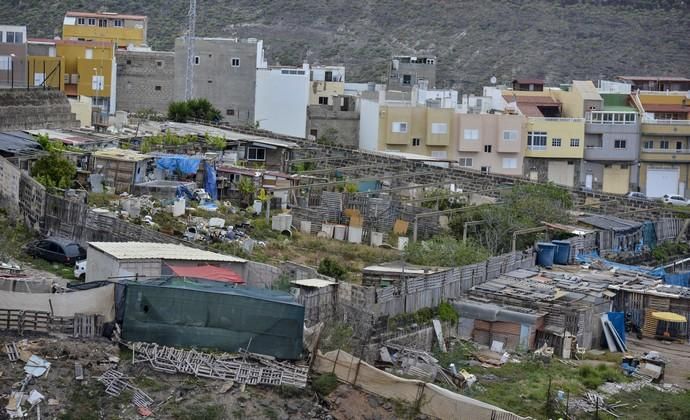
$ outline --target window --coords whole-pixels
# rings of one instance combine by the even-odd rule
[[[94,18],[89,18],[88,21],[88,25],[93,26],[97,25],[96,24],[96,19]]]
[[[408,127],[407,122],[393,122],[392,125],[392,132],[397,133],[407,133],[408,129]]]
[[[195,65],[199,65],[200,63],[200,58],[199,56],[195,56],[194,59],[194,63]]]
[[[503,158],[502,161],[502,165],[503,169],[516,169],[517,167],[517,159],[515,158]]]
[[[643,149],[653,149],[654,147],[654,142],[650,140],[646,141],[644,141],[643,145]]]
[[[13,32],[11,31],[6,33],[6,42],[9,43],[23,43],[23,33],[21,32]]]
[[[133,64],[132,63],[132,61],[130,60],[126,60],[126,64],[129,65]]]
[[[491,153],[492,149],[492,145],[485,145],[484,148],[484,152],[489,153]]]
[[[669,147],[669,141],[665,140],[661,140],[663,141],[660,141],[659,146],[660,149],[668,149]]]
[[[328,97],[319,97],[318,99],[318,103],[321,105],[328,105]]]
[[[527,143],[528,149],[535,150],[545,150],[546,146],[547,138],[547,132],[528,132]]]
[[[233,57],[235,58],[231,58],[231,66],[234,67],[240,67],[240,58]]]
[[[234,116],[235,114],[235,110],[233,109],[227,109],[226,111],[226,115],[229,116]]]
[[[570,147],[579,147],[580,142],[579,138],[571,138],[570,141]]]
[[[101,27],[107,27],[107,20],[105,19],[99,19],[98,26]]]
[[[559,138],[552,138],[552,147],[561,147],[561,139]]]
[[[413,138],[412,141],[412,146],[416,146],[414,147],[420,146],[421,142],[421,139],[419,138]]]
[[[123,27],[124,25],[123,20],[119,19],[117,19],[113,21],[113,26],[116,27]]]
[[[619,139],[614,141],[614,148],[617,149],[626,149],[627,145],[627,142],[628,141]]]
[[[247,160],[252,161],[265,161],[265,149],[261,148],[248,147],[247,152]]]
[[[447,152],[445,151],[431,151],[431,157],[436,158],[442,159],[446,159],[447,157]]]
[[[93,49],[89,48],[88,47],[85,51],[85,58],[88,59],[93,59]]]
[[[403,75],[402,84],[405,85],[410,85],[411,83],[411,75]]]
[[[162,89],[162,87],[160,86],[156,86],[154,87],[155,91],[161,91]]]
[[[212,84],[214,82],[212,80],[208,80],[207,82],[208,84]]]
[[[479,130],[477,129],[464,129],[464,139],[467,140],[479,140]]]
[[[317,138],[318,132],[318,130],[316,129],[310,129],[310,136],[314,136],[312,137]]]
[[[518,135],[517,131],[513,130],[504,130],[503,133],[503,140],[506,141],[513,141],[517,140],[518,136]]]
[[[96,75],[92,76],[92,90],[101,91],[103,90],[104,86],[104,76],[100,75]]]
[[[157,60],[156,63],[157,67],[163,67],[163,61],[161,60]]]
[[[445,123],[432,123],[431,128],[431,133],[434,134],[447,134],[447,124]]]
[[[13,61],[11,56],[4,55],[0,55],[0,70],[11,70],[12,68]]]
[[[472,167],[473,165],[473,158],[469,158],[466,157],[462,158],[458,158],[458,165],[461,167]]]
[[[85,18],[81,17],[79,18],[77,18],[77,24],[80,25],[85,25]]]
[[[333,71],[326,71],[325,74],[324,79],[326,82],[330,82],[333,81],[332,72]]]

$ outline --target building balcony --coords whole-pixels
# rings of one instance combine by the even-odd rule
[[[631,162],[637,160],[638,145],[630,145],[623,149],[617,149],[610,146],[606,147],[599,145],[586,145],[584,152],[584,159],[590,161],[612,161]]]
[[[671,163],[678,162],[685,163],[690,162],[690,149],[656,149],[642,148],[640,155],[640,161],[667,162]]]
[[[690,120],[662,120],[644,119],[641,126],[641,130],[643,134],[651,135],[674,136],[690,136]]]

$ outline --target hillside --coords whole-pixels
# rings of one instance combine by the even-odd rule
[[[575,78],[597,79],[621,74],[690,75],[690,38],[686,35],[690,24],[690,2],[638,0],[618,1],[594,0],[532,1],[398,0],[332,0],[328,2],[293,0],[198,0],[197,34],[202,35],[264,38],[270,63],[298,64],[306,59],[313,63],[347,65],[349,81],[385,80],[387,58],[393,53],[438,55],[438,84],[475,92],[494,75],[502,82],[516,76],[544,77],[549,83],[559,83]],[[0,8],[0,23],[26,24],[33,37],[59,35],[63,13],[68,10],[102,10],[149,15],[149,42],[155,49],[171,49],[175,37],[184,33],[188,0],[54,0],[49,2],[34,0],[4,0],[5,7]]]

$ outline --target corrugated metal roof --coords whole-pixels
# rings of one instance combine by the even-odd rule
[[[17,131],[13,131],[9,132],[0,132],[0,151],[11,154],[17,155],[32,154],[41,152],[43,150],[38,142],[34,140],[33,136]]]
[[[312,279],[308,279],[294,280],[290,283],[295,285],[308,287],[319,288],[327,287],[336,284],[336,282],[331,281],[323,279],[314,278]]]
[[[99,250],[116,258],[121,260],[132,259],[154,259],[196,261],[233,262],[244,263],[248,261],[234,256],[225,255],[181,245],[145,242],[89,242],[89,246]]]
[[[93,154],[95,157],[113,160],[125,161],[134,162],[140,161],[151,158],[150,156],[131,150],[127,149],[111,148],[95,151]]]
[[[614,216],[604,215],[589,215],[591,216],[581,217],[578,220],[583,223],[593,226],[600,229],[608,230],[612,230],[616,232],[623,232],[638,229],[642,227],[642,223],[630,220],[622,219]]]

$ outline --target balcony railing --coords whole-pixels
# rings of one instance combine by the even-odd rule
[[[528,150],[533,151],[544,151],[546,150],[546,146],[536,145],[528,145],[527,148]]]
[[[593,124],[622,125],[633,125],[637,123],[637,113],[626,111],[595,111],[595,112],[586,112],[586,123]],[[610,120],[605,119],[605,116],[610,117]]]
[[[657,119],[645,118],[641,121],[646,124],[671,125],[690,125],[690,120],[681,120]]]
[[[642,152],[653,153],[674,154],[686,154],[690,153],[690,149],[671,149],[647,148],[642,147]]]
[[[599,150],[603,149],[603,146],[591,145],[585,145],[585,148],[588,150]]]
[[[583,118],[574,118],[552,117],[529,117],[529,120],[543,121],[556,122],[582,122],[586,120]]]

